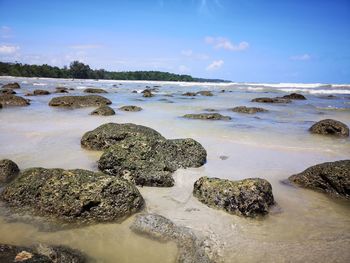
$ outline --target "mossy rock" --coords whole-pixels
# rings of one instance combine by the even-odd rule
[[[91,112],[90,115],[94,115],[107,116],[115,115],[115,111],[110,107],[105,105],[103,106],[102,106]]]
[[[314,134],[328,135],[338,137],[349,137],[349,127],[345,124],[339,121],[331,119],[327,119],[319,121],[310,127],[309,131]]]
[[[58,107],[85,107],[100,106],[112,104],[112,102],[108,99],[98,95],[87,95],[85,96],[66,96],[56,97],[52,99],[49,103],[49,106]]]
[[[29,100],[22,98],[22,97],[10,94],[3,94],[1,95],[0,96],[0,104],[2,104],[4,106],[26,106],[30,105]]]
[[[218,113],[201,113],[199,114],[187,114],[183,116],[184,118],[191,119],[208,120],[231,120],[231,117],[229,116],[225,116]]]

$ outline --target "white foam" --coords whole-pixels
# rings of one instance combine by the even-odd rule
[[[48,84],[44,83],[34,83],[31,85],[36,86],[45,86]]]

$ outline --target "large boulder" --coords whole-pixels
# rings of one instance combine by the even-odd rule
[[[126,105],[128,106],[123,106],[119,108],[119,110],[129,112],[137,112],[142,110],[142,108],[137,106],[131,105]]]
[[[8,94],[3,94],[1,95],[0,96],[0,104],[2,104],[4,106],[26,106],[30,105],[29,100],[23,98],[19,96]]]
[[[168,219],[160,215],[154,214],[140,214],[142,215],[137,215],[134,221],[130,227],[137,234],[162,242],[172,241],[176,243],[178,248],[178,252],[176,262],[180,263],[206,263],[215,262],[215,261],[210,254],[210,250],[203,237],[198,237],[188,228],[176,225]]]
[[[17,176],[20,170],[19,169],[16,163],[15,164],[12,160],[4,159],[2,160],[0,160],[0,186],[2,183],[6,183],[10,181]]]
[[[10,206],[17,210],[31,213],[37,215],[50,217],[59,219],[65,222],[85,223],[98,222],[104,222],[121,220],[132,214],[141,210],[144,205],[144,201],[141,195],[135,186],[127,181],[98,172],[93,172],[80,169],[71,170],[36,168],[31,168],[23,171],[17,178],[7,185],[0,195],[0,199]]]
[[[173,172],[180,168],[197,167],[202,166],[206,160],[206,151],[199,143],[192,139],[162,140],[143,139],[136,137],[130,137],[115,144],[106,150],[98,162],[99,169],[108,174],[126,179],[131,181],[138,185],[168,187],[175,185],[172,176]]]
[[[2,88],[9,89],[19,89],[20,87],[20,85],[16,82],[12,83],[9,83],[2,86]]]
[[[106,90],[98,88],[88,88],[83,91],[86,93],[108,93]]]
[[[290,103],[291,101],[291,100],[287,98],[276,97],[274,98],[262,97],[260,98],[256,98],[252,100],[252,102],[267,103]]]
[[[90,115],[94,115],[107,116],[115,115],[115,111],[110,107],[105,105],[103,106],[102,106],[96,109],[90,113]]]
[[[0,262],[6,263],[15,262],[38,263],[82,263],[87,262],[86,258],[81,252],[69,248],[64,246],[53,246],[42,244],[35,245],[30,247],[17,246],[4,244],[0,244]]]
[[[112,104],[112,102],[108,99],[98,95],[87,95],[85,96],[66,96],[56,97],[52,99],[49,103],[49,106],[60,107],[85,107],[100,106]]]
[[[254,114],[260,112],[267,112],[267,110],[262,108],[256,107],[251,107],[241,106],[237,106],[239,107],[235,107],[228,110],[230,110],[234,112],[249,114]]]
[[[306,97],[304,95],[296,93],[291,93],[291,94],[283,96],[283,98],[294,100],[306,100]]]
[[[312,133],[316,134],[329,135],[341,137],[348,137],[349,135],[349,129],[347,125],[339,121],[330,119],[326,119],[318,122],[311,126],[309,130]]]
[[[108,123],[102,125],[91,131],[86,132],[83,136],[81,140],[81,146],[88,149],[93,150],[104,150],[117,143],[132,136],[141,140],[145,139],[152,140],[166,139],[156,131],[148,127],[143,126],[129,123],[126,124]]]
[[[210,120],[231,120],[231,117],[229,116],[225,116],[218,113],[201,113],[199,114],[187,114],[182,117],[186,118],[191,119]]]
[[[229,213],[249,217],[255,217],[259,215],[264,215],[268,213],[270,208],[274,203],[274,198],[272,192],[272,186],[267,180],[258,178],[251,178],[238,181],[232,181],[224,179],[214,178],[202,177],[196,181],[194,185],[193,194],[197,199],[208,206],[224,210]]]
[[[315,165],[308,168],[299,174],[293,175],[288,178],[290,182],[299,186],[316,190],[327,193],[333,195],[344,197],[350,199],[350,160],[341,160],[343,161],[328,162],[320,164]]]

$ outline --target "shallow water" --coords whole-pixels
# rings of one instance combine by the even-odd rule
[[[350,207],[347,201],[332,198],[309,190],[291,187],[280,182],[288,177],[318,163],[350,158],[350,140],[331,138],[309,134],[307,130],[316,121],[328,118],[340,120],[350,126],[350,86],[338,86],[281,84],[277,85],[261,84],[214,84],[107,81],[94,81],[11,78],[0,78],[1,83],[17,80],[22,85],[19,96],[35,89],[53,90],[58,86],[73,87],[71,94],[83,94],[84,87],[99,87],[110,91],[105,96],[113,101],[112,107],[116,109],[124,105],[140,105],[144,110],[136,113],[117,111],[117,115],[108,117],[90,116],[91,108],[69,110],[52,108],[47,105],[50,98],[66,94],[30,97],[32,101],[30,107],[5,108],[0,110],[0,159],[6,158],[14,160],[21,169],[36,166],[51,167],[97,169],[96,163],[101,153],[80,149],[80,139],[83,133],[107,122],[134,123],[149,126],[168,138],[179,138],[190,137],[199,141],[208,151],[208,161],[203,167],[176,171],[174,175],[176,183],[173,188],[155,188],[145,187],[140,190],[146,201],[146,210],[164,215],[177,223],[191,228],[200,234],[209,237],[222,258],[224,262],[350,262]],[[77,229],[52,232],[40,231],[38,227],[27,223],[7,222],[6,216],[0,214],[0,243],[29,244],[37,241],[66,245],[79,249],[100,262],[173,262],[176,256],[176,246],[171,243],[164,244],[137,236],[128,229],[132,217],[120,224],[100,224]],[[207,207],[196,200],[191,194],[194,181],[202,176],[226,178],[235,180],[251,177],[265,178],[271,182],[275,199],[278,204],[267,217],[255,220],[243,218]],[[256,97],[282,96],[295,89],[300,89],[309,100],[295,101],[286,105],[270,105],[249,102]],[[188,120],[180,117],[187,113],[200,113],[209,108],[217,109],[221,114],[232,116],[232,121],[212,121]],[[247,115],[231,112],[226,109],[240,105],[264,107],[270,112]],[[146,86],[161,85],[154,98],[142,98],[141,93],[133,94],[132,90],[142,91]],[[186,91],[212,90],[214,97],[197,96],[193,98],[180,95]],[[328,99],[333,90],[336,97]],[[225,161],[219,156],[228,156]],[[222,88],[227,92],[221,93]]]

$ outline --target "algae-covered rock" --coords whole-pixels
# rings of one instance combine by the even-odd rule
[[[199,114],[187,114],[182,117],[186,118],[191,119],[210,120],[231,120],[231,117],[229,116],[225,116],[218,113],[201,113]]]
[[[39,90],[34,90],[33,94],[36,96],[41,95],[49,95],[50,93],[50,92],[46,90],[42,90],[38,89]]]
[[[64,246],[54,246],[42,244],[35,245],[30,247],[17,246],[4,244],[0,244],[0,262],[5,263],[17,262],[34,263],[82,263],[87,262],[86,258],[81,252],[69,248]]]
[[[183,93],[182,96],[188,96],[192,97],[197,95],[197,93],[191,92],[185,92],[187,93]]]
[[[83,91],[86,93],[108,93],[106,90],[98,88],[88,88]]]
[[[102,150],[106,149],[116,143],[130,137],[134,137],[140,139],[140,140],[145,139],[151,140],[166,139],[156,131],[148,127],[143,126],[129,123],[126,124],[108,123],[102,125],[95,129],[84,134],[81,140],[81,146],[88,149],[95,150]]]
[[[330,119],[326,119],[318,122],[311,126],[309,130],[311,133],[324,135],[328,135],[340,137],[348,137],[349,135],[349,129],[347,125],[339,121]]]
[[[291,93],[291,94],[283,96],[283,98],[294,100],[306,100],[306,97],[304,95],[296,93]]]
[[[4,106],[26,106],[30,105],[29,100],[22,98],[22,97],[10,94],[3,94],[1,95],[0,96],[0,104],[2,104]]]
[[[272,192],[272,186],[267,180],[258,178],[251,178],[238,181],[232,181],[224,179],[214,178],[202,177],[196,181],[194,185],[193,194],[198,200],[210,207],[213,207],[224,210],[232,214],[240,215],[250,217],[254,217],[260,215],[264,215],[268,213],[270,208],[274,203],[274,198]]]
[[[56,91],[54,92],[59,93],[68,93],[68,88],[64,87],[56,87],[55,89]]]
[[[0,184],[2,183],[6,183],[10,181],[16,176],[17,176],[20,170],[19,169],[16,163],[11,160],[5,159],[1,160],[0,161]]]
[[[37,215],[57,218],[64,221],[82,223],[115,221],[123,219],[132,214],[141,210],[144,204],[142,196],[134,185],[124,180],[106,175],[102,173],[89,171],[80,169],[71,170],[36,168],[31,168],[23,171],[17,178],[7,185],[1,194],[0,199],[6,203],[10,207]]]
[[[290,182],[299,186],[316,190],[327,193],[332,195],[344,197],[350,199],[350,160],[340,160],[342,161],[328,162],[324,163],[315,165],[308,168],[299,174],[293,175],[288,178]]]
[[[144,89],[146,90],[142,91],[143,95],[143,97],[153,97],[154,95],[150,89]]]
[[[90,113],[90,115],[94,115],[107,116],[115,115],[115,111],[110,107],[105,105],[103,106],[102,106],[96,109]]]
[[[103,97],[98,95],[88,95],[84,96],[66,96],[56,97],[52,99],[49,103],[49,106],[58,107],[86,107],[99,106],[108,105],[112,103],[109,99]]]
[[[239,107],[235,107],[231,109],[228,109],[234,112],[250,114],[254,114],[260,112],[267,112],[267,110],[262,108],[256,107],[251,107],[241,106],[237,106]]]
[[[9,88],[4,88],[6,89],[1,89],[0,92],[0,94],[16,94],[16,93],[13,89]]]
[[[176,243],[178,248],[178,253],[176,262],[187,263],[209,263],[214,261],[209,254],[210,250],[205,242],[204,238],[196,236],[189,228],[178,226],[168,219],[160,215],[154,214],[142,214],[136,216],[135,220],[130,227],[135,233],[163,242],[172,241]]]
[[[124,178],[132,181],[138,185],[169,187],[174,185],[174,181],[171,174],[179,168],[198,167],[204,164],[206,160],[206,151],[199,143],[192,139],[163,140],[141,139],[137,137],[130,137],[115,144],[106,150],[98,162],[99,169],[108,174]]]
[[[119,110],[129,112],[137,112],[142,110],[142,108],[137,106],[131,105],[126,105],[128,106],[123,106],[119,108]]]
[[[20,85],[16,82],[12,83],[9,83],[2,86],[3,89],[19,89],[20,87]]]

